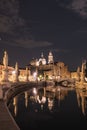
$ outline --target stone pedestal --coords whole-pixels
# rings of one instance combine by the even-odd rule
[[[2,82],[8,82],[8,69],[3,69],[2,72]]]
[[[15,70],[15,73],[13,75],[13,82],[18,82],[19,81],[18,78],[18,74]]]

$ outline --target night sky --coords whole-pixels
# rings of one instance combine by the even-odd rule
[[[78,66],[81,66],[82,60],[86,59],[87,61],[87,0],[0,0],[0,62],[2,63],[3,52],[6,50],[8,52],[9,60],[9,65],[15,66],[16,61],[18,62],[19,66],[20,67],[24,67],[29,64],[30,60],[33,58],[40,58],[41,54],[42,51],[46,60],[49,52],[51,50],[54,56],[54,61],[61,61],[65,63],[65,64],[69,66],[70,70],[76,70]]]

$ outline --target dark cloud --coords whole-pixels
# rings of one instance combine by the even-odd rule
[[[38,41],[26,39],[16,39],[16,40],[8,42],[8,41],[4,43],[8,43],[6,44],[10,45],[14,44],[12,45],[25,48],[29,48],[42,47],[51,46],[53,44],[45,41]]]
[[[60,49],[52,49],[52,52],[60,53],[58,52],[63,53],[67,53],[71,51],[66,49],[62,49],[58,48]]]
[[[17,0],[0,0],[0,36],[1,42],[9,45],[17,46],[26,48],[37,47],[41,47],[50,46],[51,44],[51,43],[44,41],[45,42],[40,41],[32,40],[33,39],[30,33],[30,28],[31,27],[27,26],[26,21],[22,18],[21,17],[19,14],[20,9],[19,5],[19,1]]]
[[[21,19],[18,15],[18,9],[19,5],[18,7],[19,4],[17,0],[0,0],[0,33],[12,33],[13,32],[14,34],[14,29],[18,26],[22,26],[20,27],[24,26],[24,22],[23,19]]]
[[[65,0],[67,1],[63,0],[57,0],[57,3],[58,1],[60,5],[64,7],[72,10],[78,14],[83,18],[87,18],[87,0]]]
[[[44,41],[40,41],[30,40],[23,40],[25,41],[21,40],[17,40],[17,45],[18,45],[22,47],[29,48],[42,47],[51,46],[52,44],[48,42]]]

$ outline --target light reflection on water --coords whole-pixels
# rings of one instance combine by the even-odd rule
[[[40,89],[36,92],[35,88],[34,90],[34,94],[32,89],[32,91],[27,91],[23,93],[16,96],[9,105],[9,109],[17,123],[21,129],[22,130],[26,130],[30,129],[31,130],[38,129],[56,128],[65,127],[65,129],[76,128],[86,128],[87,126],[87,104],[87,92],[77,89],[69,89],[58,86],[56,90],[50,89],[48,87],[47,91],[46,88]]]

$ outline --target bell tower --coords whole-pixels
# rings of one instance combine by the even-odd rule
[[[48,64],[53,63],[54,62],[53,57],[53,55],[51,51],[50,51],[48,55]]]

